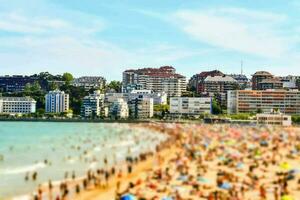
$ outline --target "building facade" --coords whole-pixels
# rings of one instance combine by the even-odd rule
[[[105,117],[105,111],[104,98],[104,94],[101,94],[99,90],[95,91],[94,92],[94,93],[87,96],[83,98],[83,101],[81,109],[81,116],[84,117],[89,118],[93,118],[102,116]]]
[[[283,82],[281,81],[277,78],[267,78],[269,79],[265,79],[261,81],[258,85],[258,90],[262,90],[275,89],[283,89]]]
[[[36,101],[33,99],[29,97],[0,97],[0,113],[9,114],[26,114],[35,113],[36,111]]]
[[[198,115],[204,113],[206,113],[210,114],[212,110],[212,98],[208,97],[173,97],[171,98],[170,99],[170,114],[190,115]]]
[[[227,110],[229,114],[242,113],[270,113],[274,110],[277,110],[282,113],[291,115],[296,114],[300,114],[300,91],[275,90],[260,90],[262,91],[254,90],[238,90],[234,91],[229,91],[227,96],[228,100],[227,101],[228,105],[227,106]]]
[[[113,102],[119,98],[121,98],[125,100],[127,102],[132,99],[138,98],[142,96],[144,98],[152,98],[153,100],[154,105],[166,105],[167,103],[167,94],[163,92],[161,93],[155,93],[149,90],[134,90],[130,93],[106,93],[105,96],[105,103],[109,105]]]
[[[204,81],[204,92],[209,93],[217,94],[218,93],[227,93],[227,91],[234,90],[238,88],[238,82],[233,78],[229,76],[208,76]]]
[[[186,77],[176,73],[175,68],[168,66],[157,68],[145,68],[134,70],[127,70],[123,72],[123,80],[122,84],[123,90],[126,90],[126,88],[135,88],[134,85],[136,85],[138,89],[142,89],[151,90],[158,93],[165,92],[169,96],[181,96],[186,90]],[[122,91],[124,92],[128,92],[130,91]]]
[[[264,71],[260,71],[256,72],[253,76],[252,74],[252,90],[260,90],[260,83],[265,80],[268,79],[272,79],[274,77],[271,73]]]
[[[27,76],[20,76],[17,75],[13,76],[0,76],[0,92],[23,92],[27,84],[33,84],[37,79],[33,77]]]
[[[45,112],[48,113],[57,113],[68,112],[69,108],[69,94],[66,94],[65,92],[57,90],[53,91],[50,91],[45,97]]]
[[[84,77],[80,77],[73,80],[72,85],[78,87],[82,87],[87,91],[91,89],[97,89],[101,90],[104,89],[106,83],[106,79],[104,77],[98,76],[82,76]]]
[[[138,97],[130,99],[128,103],[129,109],[129,113],[131,118],[138,119],[145,119],[152,118],[154,113],[153,106],[153,99],[151,98],[146,98],[141,95]]]
[[[225,76],[208,76],[204,81],[204,92],[209,95],[207,96],[214,97],[222,107],[226,107],[227,105],[227,91],[234,90],[238,89],[238,83],[236,80],[229,76],[223,75]]]
[[[274,125],[287,126],[291,126],[292,124],[292,120],[290,115],[285,115],[281,113],[271,113],[269,114],[257,114],[256,116],[257,120],[257,124]]]
[[[250,87],[251,87],[250,84],[249,80],[246,75],[240,74],[229,74],[231,75],[227,75],[229,76],[236,80],[238,82],[239,88],[240,89],[242,90],[247,88]]]
[[[111,105],[109,111],[109,116],[114,119],[127,119],[129,116],[129,108],[127,103],[124,99],[120,98],[117,98]]]
[[[224,75],[221,71],[215,70],[211,71],[205,71],[198,74],[193,75],[189,81],[188,86],[188,87],[191,91],[195,91],[198,94],[200,94],[204,92],[204,80],[209,76],[224,76]]]

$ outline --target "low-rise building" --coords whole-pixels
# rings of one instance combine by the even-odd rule
[[[228,105],[227,106],[227,111],[229,114],[244,113],[269,113],[273,110],[277,110],[282,113],[291,115],[296,114],[300,114],[300,91],[292,90],[294,91],[280,90],[237,90],[235,91],[229,91],[227,96],[228,100],[227,101]]]
[[[36,101],[33,99],[29,97],[0,97],[0,113],[9,114],[26,114],[35,113],[36,111]]]
[[[140,119],[145,119],[152,118],[153,116],[154,111],[153,110],[153,100],[152,98],[148,98],[141,96],[138,97],[130,99],[128,103],[130,116],[131,118]]]
[[[123,98],[118,98],[111,104],[109,112],[109,116],[114,119],[127,119],[129,116],[129,110],[127,102],[122,99]]]
[[[273,125],[290,126],[292,125],[292,120],[290,115],[286,115],[281,113],[271,113],[267,114],[257,114],[256,116],[257,120],[257,124]]]
[[[76,86],[77,87],[82,87],[87,91],[91,89],[98,89],[100,90],[104,88],[105,87],[106,79],[104,77],[98,76],[85,76],[77,78],[72,81],[72,85]]]
[[[104,94],[101,94],[99,90],[95,90],[93,94],[90,94],[90,95],[83,98],[83,101],[81,109],[81,115],[82,117],[91,118],[99,117],[101,116],[106,117],[105,114],[104,98]]]
[[[210,114],[212,110],[212,98],[208,97],[173,97],[171,98],[170,99],[170,114],[189,115],[199,115],[203,113],[207,113]]]
[[[53,90],[55,91],[50,91],[45,97],[45,112],[48,113],[57,113],[68,112],[69,110],[69,94],[67,94],[63,91],[57,90]]]

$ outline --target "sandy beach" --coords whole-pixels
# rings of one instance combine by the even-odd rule
[[[66,182],[66,188],[60,186],[60,196],[49,196],[49,199],[64,199],[87,200],[105,199],[110,200],[124,199],[175,200],[192,200],[196,199],[219,200],[295,200],[300,199],[300,129],[296,127],[257,127],[229,125],[165,124],[146,124],[147,128],[162,132],[169,135],[169,140],[157,146],[155,153],[149,152],[127,161],[111,169],[104,169],[104,171],[89,172],[86,178],[74,181],[70,180]],[[49,193],[46,184],[39,193]]]

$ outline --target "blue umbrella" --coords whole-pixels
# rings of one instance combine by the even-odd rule
[[[136,200],[135,196],[134,196],[130,194],[125,194],[127,195],[123,195],[121,198],[121,200]]]
[[[222,189],[228,190],[231,189],[231,184],[227,182],[223,183],[220,187]]]

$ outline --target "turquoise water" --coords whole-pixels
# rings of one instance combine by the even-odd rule
[[[166,138],[163,134],[154,134],[149,130],[141,128],[133,128],[127,124],[80,123],[28,122],[0,122],[0,154],[4,158],[0,163],[0,199],[8,197],[18,196],[30,193],[41,183],[45,183],[50,179],[53,181],[64,179],[66,171],[70,176],[74,170],[77,177],[85,174],[88,169],[95,169],[104,166],[103,161],[106,157],[111,165],[122,161],[128,154],[135,155],[142,151],[154,150],[155,145]],[[29,180],[35,170],[38,174],[36,181],[25,181],[26,174],[29,174]]]

